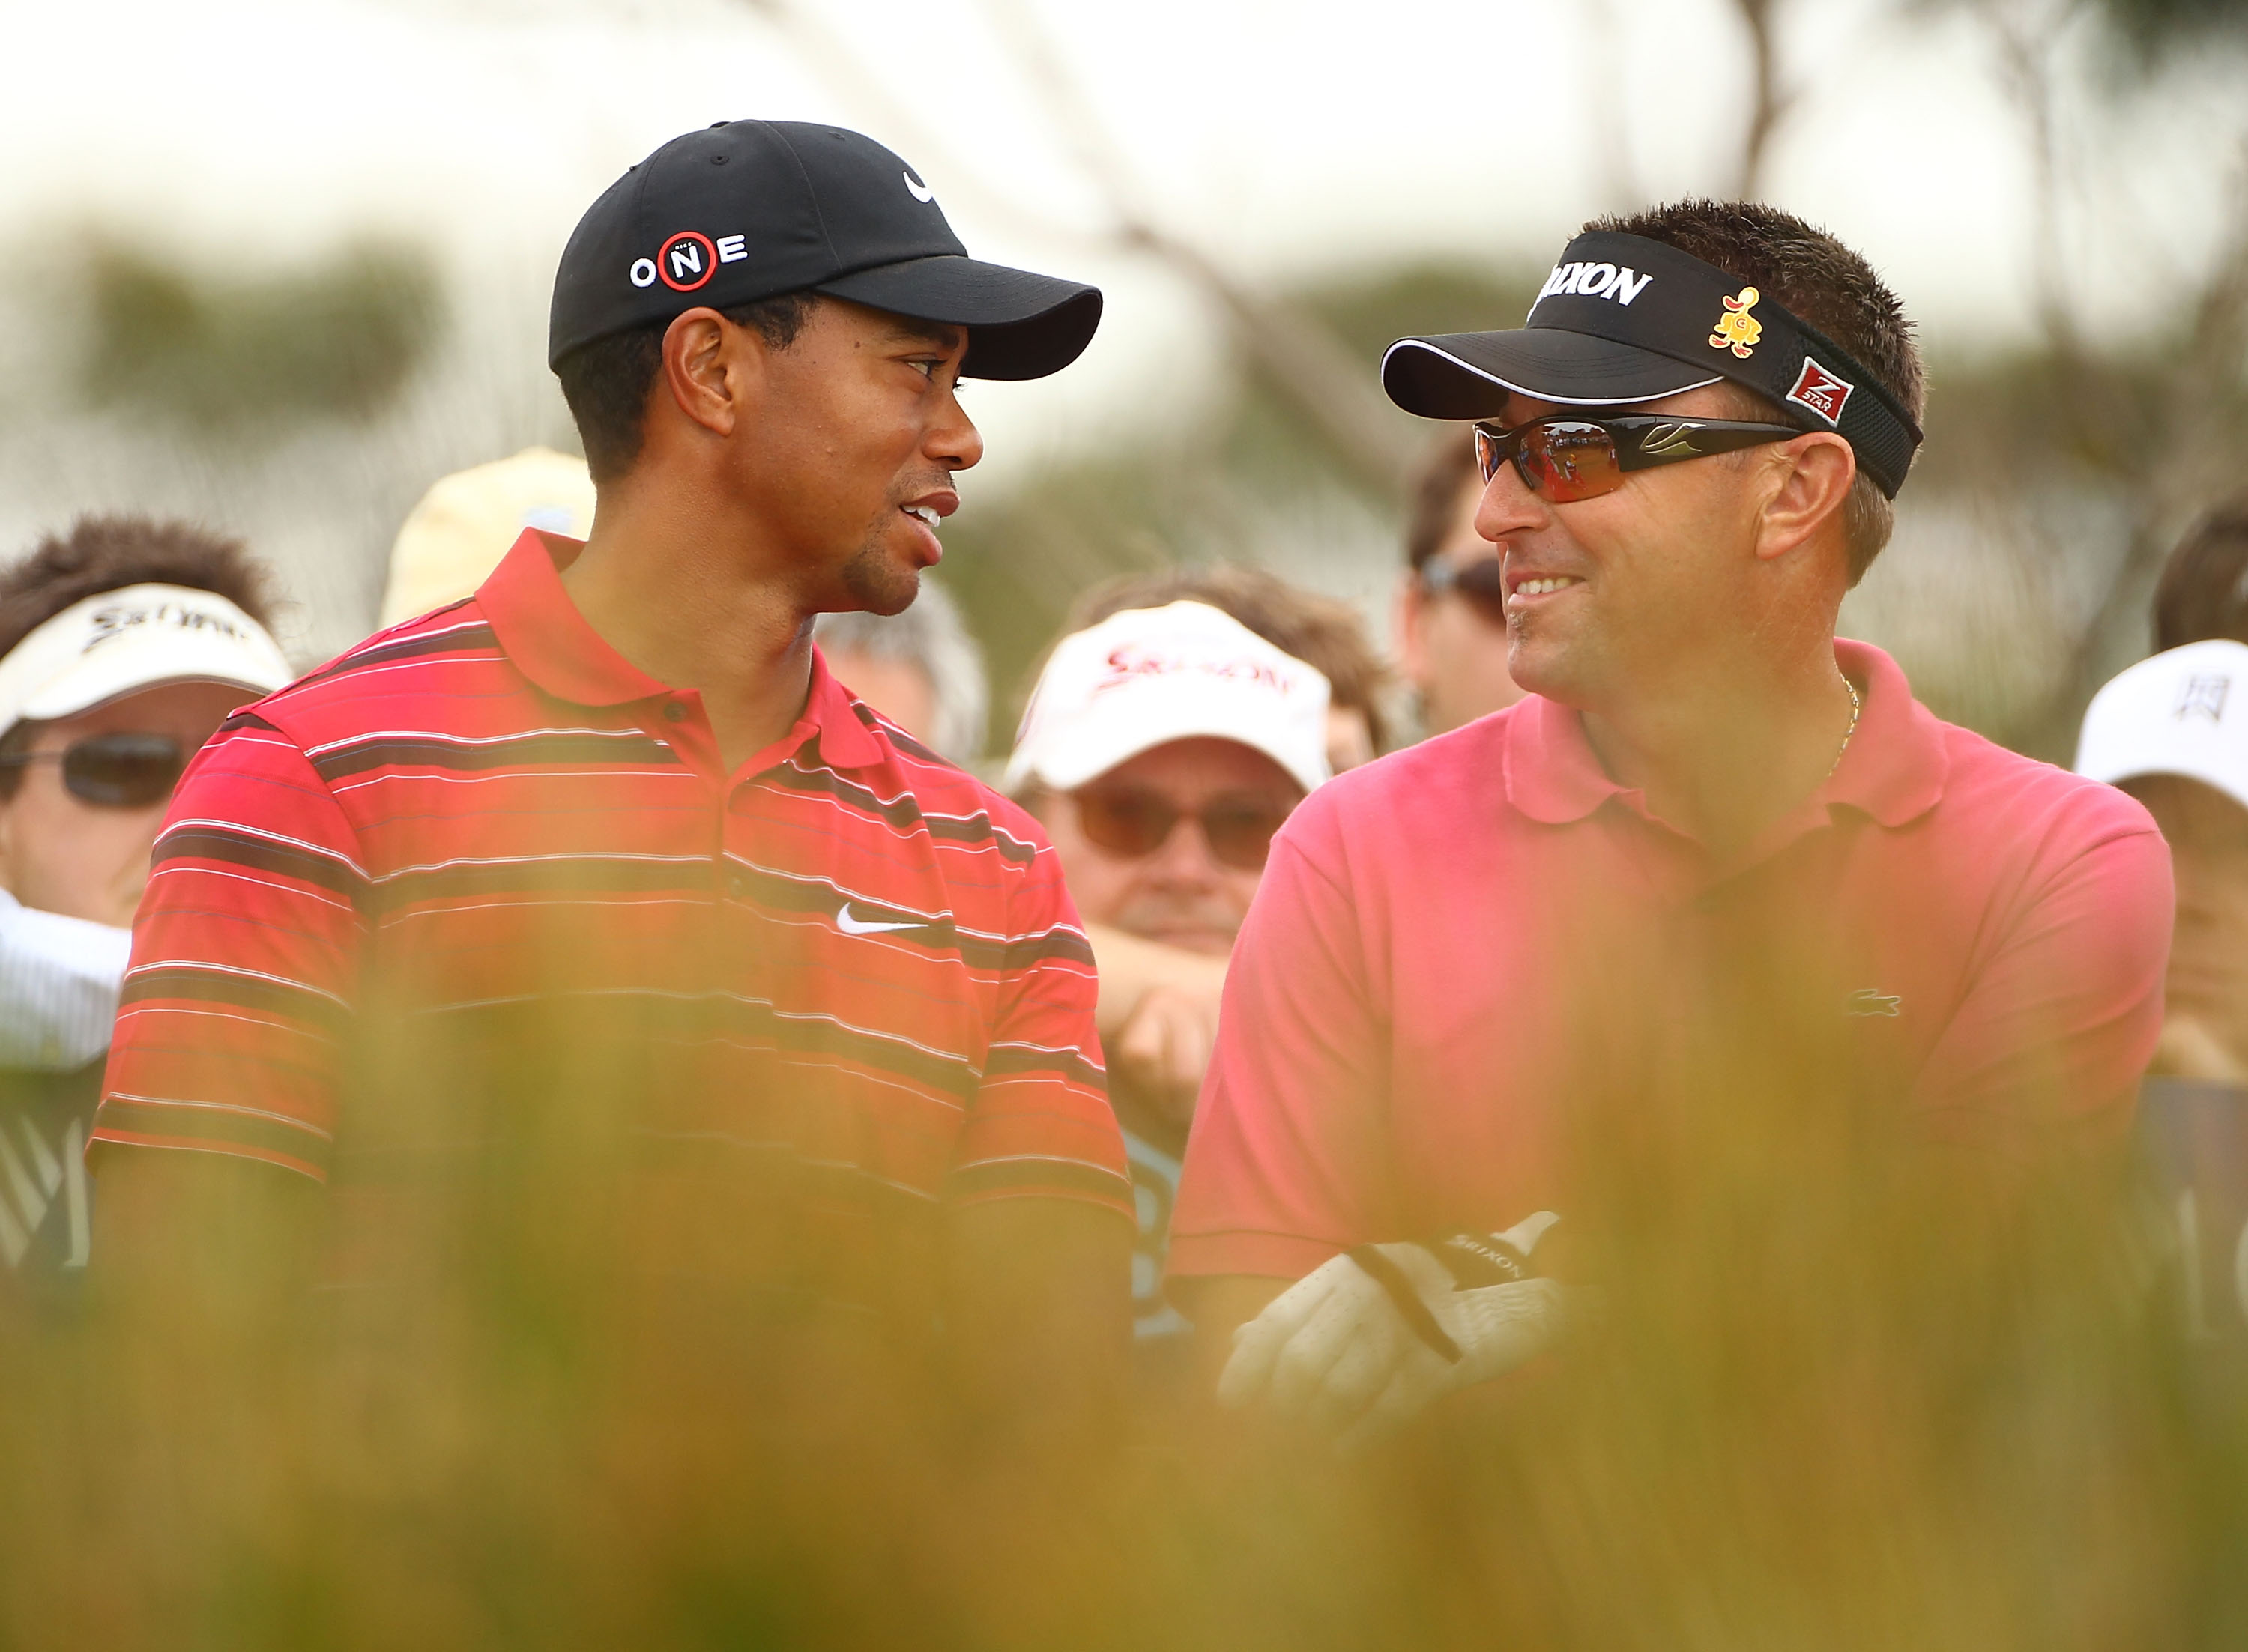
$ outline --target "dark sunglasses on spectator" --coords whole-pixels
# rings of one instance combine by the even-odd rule
[[[182,774],[188,757],[180,742],[166,735],[120,732],[95,736],[73,743],[60,751],[0,755],[0,766],[20,767],[41,761],[59,761],[64,785],[73,797],[91,805],[106,807],[140,807],[168,799]]]
[[[1090,842],[1112,853],[1135,859],[1153,854],[1167,842],[1186,812],[1157,792],[1139,788],[1093,786],[1074,794],[1081,829]],[[1261,870],[1266,862],[1271,839],[1289,813],[1289,807],[1253,797],[1221,797],[1208,803],[1195,816],[1215,858],[1223,864],[1242,871]]]
[[[1525,485],[1541,499],[1556,504],[1583,500],[1615,491],[1632,471],[1790,439],[1806,433],[1795,427],[1772,423],[1641,415],[1600,417],[1563,414],[1544,416],[1509,428],[1487,422],[1475,424],[1474,439],[1478,469],[1487,485],[1503,463],[1511,460]]]
[[[1423,564],[1416,575],[1424,592],[1434,597],[1453,593],[1464,600],[1493,625],[1504,627],[1507,621],[1503,559],[1495,555],[1480,557],[1460,565],[1436,557]]]

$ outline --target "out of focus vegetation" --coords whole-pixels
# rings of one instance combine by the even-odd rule
[[[13,1652],[735,1652],[910,1648],[916,1652],[2230,1652],[2248,1624],[2248,1471],[2238,1351],[2190,1346],[2156,1308],[2107,1182],[1998,1118],[1939,1122],[1966,1138],[1932,1148],[1876,1047],[1848,1034],[1786,938],[1818,914],[1737,912],[1741,954],[1600,947],[1554,964],[1584,1022],[1559,1159],[1580,1277],[1600,1282],[1606,1308],[1585,1343],[1448,1404],[1363,1461],[1339,1462],[1326,1439],[1175,1397],[1060,1450],[956,1400],[914,1270],[879,1270],[890,1292],[839,1303],[819,1289],[888,1253],[860,1222],[802,1222],[834,1185],[777,1148],[649,1129],[675,1092],[581,1003],[511,1019],[521,1076],[478,1106],[457,1036],[404,1033],[380,1063],[412,1086],[329,1193],[320,1229],[227,1221],[249,1184],[226,1180],[176,1205],[182,1257],[227,1232],[240,1256],[299,1258],[326,1285],[270,1317],[223,1272],[97,1275],[89,1316],[75,1326],[30,1325],[0,1303],[0,1645]]]
[[[378,240],[348,243],[311,268],[224,277],[96,236],[79,265],[85,296],[79,380],[84,395],[95,407],[138,407],[186,428],[248,434],[288,427],[307,418],[365,418],[391,406],[422,366],[442,333],[445,308],[440,278],[425,255],[407,245]]]

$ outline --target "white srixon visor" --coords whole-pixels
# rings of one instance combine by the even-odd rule
[[[1055,791],[1071,792],[1135,756],[1174,741],[1196,737],[1229,740],[1264,754],[1307,792],[1330,778],[1324,748],[1330,689],[1326,676],[1205,603],[1182,600],[1161,608],[1124,611],[1064,639],[1054,649],[1035,688],[1005,773],[1007,788],[1018,791],[1031,779]]]
[[[74,716],[130,693],[171,683],[208,682],[240,688],[251,698],[284,687],[295,675],[271,635],[235,604],[212,592],[161,584],[142,584],[105,592],[86,599],[38,626],[0,661],[0,733],[24,720],[49,721]]]

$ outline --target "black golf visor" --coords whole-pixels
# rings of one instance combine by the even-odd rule
[[[1566,406],[1621,406],[1654,400],[1727,379],[1757,390],[1805,430],[1836,430],[1849,442],[1861,466],[1887,497],[1895,497],[1922,434],[1904,409],[1859,361],[1781,305],[1724,271],[1666,244],[1628,235],[1590,231],[1570,243],[1520,330],[1400,339],[1384,354],[1382,385],[1396,405],[1422,416],[1450,420],[1486,418],[1503,413],[1509,393]]]
[[[1100,290],[1078,283],[956,256],[933,256],[859,271],[817,284],[815,291],[914,319],[958,325],[968,329],[968,350],[962,367],[963,376],[997,380],[1029,380],[1051,374],[1073,362],[1090,343],[1103,312]]]

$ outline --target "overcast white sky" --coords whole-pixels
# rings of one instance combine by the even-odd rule
[[[743,114],[835,120],[867,128],[915,161],[975,253],[1098,280],[1110,291],[1109,322],[1081,367],[1050,383],[977,387],[998,470],[1049,442],[1081,441],[1203,383],[1212,332],[1192,295],[1146,264],[1098,247],[1103,209],[1000,27],[1011,3],[1034,17],[1164,220],[1238,270],[1261,277],[1383,263],[1415,251],[1543,258],[1623,186],[1655,196],[1725,186],[1744,113],[1745,47],[1724,0],[798,0],[843,43],[844,74],[739,0],[0,0],[0,244],[91,220],[222,261],[285,259],[373,224],[428,241],[467,286],[469,314],[542,312],[555,256],[579,211],[627,164],[680,130]],[[1797,0],[1784,10],[1785,71],[1804,92],[1776,141],[1767,195],[1826,223],[1883,266],[1929,332],[1945,339],[2018,337],[2032,294],[2024,147],[1979,37],[1964,24],[1904,23],[1891,0]],[[2070,259],[2097,326],[2142,327],[2203,255],[2243,108],[2236,68],[2203,69],[2116,115],[2073,106],[2066,145],[2080,167]]]

